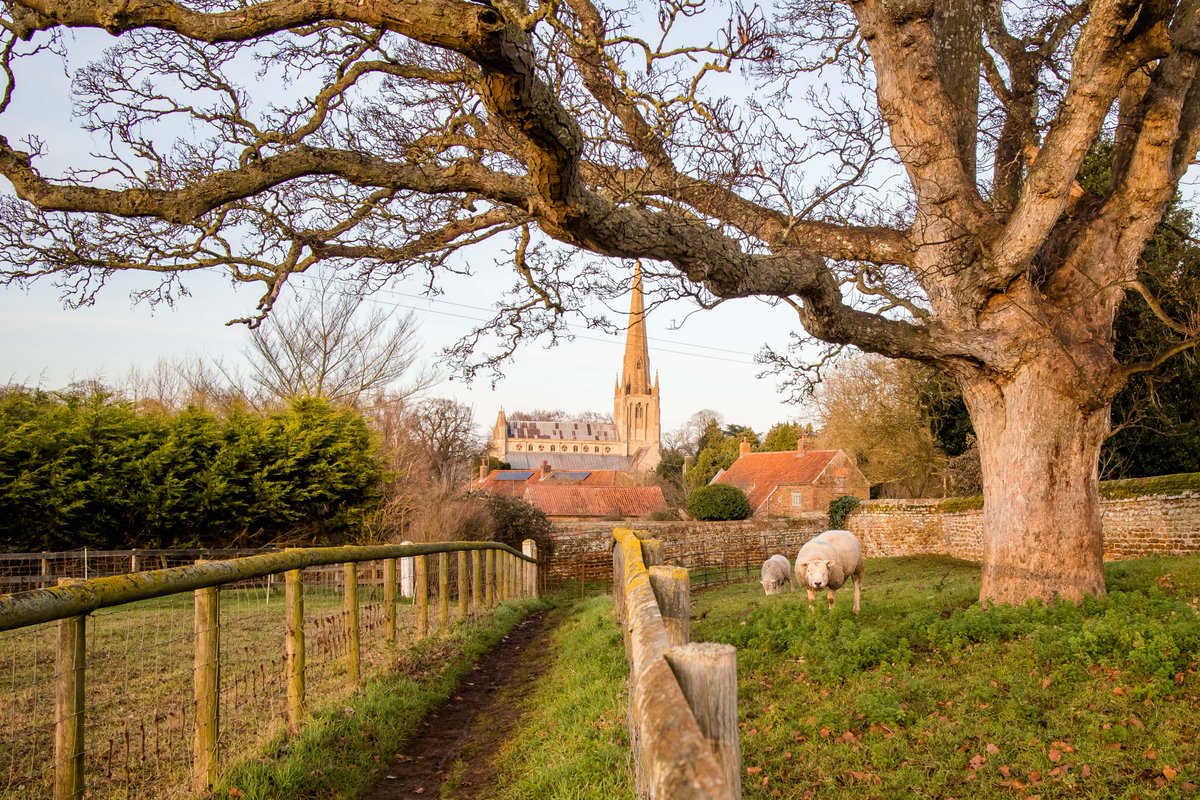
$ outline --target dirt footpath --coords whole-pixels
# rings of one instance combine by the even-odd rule
[[[484,800],[494,797],[495,772],[491,760],[515,727],[521,713],[516,701],[521,695],[520,688],[546,671],[552,660],[548,639],[547,612],[537,612],[524,619],[490,652],[482,657],[453,696],[426,718],[410,743],[395,759],[374,789],[363,796],[362,800],[411,800],[417,797],[438,797],[444,782],[453,773],[453,797],[457,800]]]

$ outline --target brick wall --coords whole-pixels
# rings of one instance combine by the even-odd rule
[[[666,561],[696,570],[702,567],[757,575],[763,559],[774,553],[784,553],[791,561],[801,545],[825,528],[827,518],[821,513],[809,513],[793,519],[753,519],[736,522],[656,522],[626,523],[648,531],[665,542]],[[863,502],[847,521],[847,527],[858,535],[867,557],[943,554],[974,561],[981,560],[982,510],[940,513],[938,500],[877,500]],[[1168,496],[1160,495],[1102,501],[1106,560],[1200,552],[1200,492]],[[550,576],[555,583],[611,580],[610,538],[614,522],[561,523],[554,536],[555,550]]]

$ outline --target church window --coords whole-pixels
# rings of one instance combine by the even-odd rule
[[[577,445],[572,447],[572,452],[579,452],[579,448]]]
[[[518,444],[516,445],[515,446],[515,450],[519,451],[522,450],[522,445]]]
[[[609,453],[611,452],[611,448],[606,446],[604,451],[605,453]]]
[[[539,451],[544,451],[545,447],[544,445],[539,445],[538,447]]]
[[[555,447],[554,445],[550,445],[550,452],[555,452]]]

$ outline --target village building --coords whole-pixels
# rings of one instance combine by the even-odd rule
[[[584,421],[508,420],[503,409],[499,412],[491,437],[490,456],[518,470],[539,470],[543,461],[549,462],[555,470],[613,470],[632,473],[652,471],[661,460],[660,388],[657,373],[652,384],[650,380],[650,364],[645,326],[640,266],[635,269],[628,329],[622,369],[615,386],[612,424]]]
[[[710,482],[736,486],[746,493],[754,516],[790,517],[810,512],[825,512],[833,499],[845,495],[851,495],[864,500],[869,498],[870,484],[852,459],[841,450],[808,450],[806,436],[795,451],[752,452],[748,442],[743,441],[738,459],[728,468],[718,473]]]
[[[508,464],[508,469],[488,470],[486,463],[472,488],[523,498],[556,519],[608,518],[613,519],[640,518],[668,507],[660,487],[644,485],[643,477],[661,462],[660,384],[656,373],[651,384],[640,265],[635,268],[628,328],[622,367],[614,389],[613,422],[534,420],[509,420],[501,408],[492,431],[489,458]]]

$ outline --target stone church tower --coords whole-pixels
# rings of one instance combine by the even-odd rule
[[[650,366],[644,318],[645,314],[640,262],[635,267],[628,331],[622,369],[615,388],[613,419],[620,439],[627,443],[633,469],[637,471],[653,470],[661,460],[660,391],[657,372],[652,386],[650,382]]]
[[[572,471],[584,476],[588,470],[610,470],[625,473],[637,473],[653,470],[661,460],[660,392],[657,374],[651,383],[640,263],[635,269],[628,330],[622,369],[615,388],[612,424],[575,420],[509,420],[502,409],[499,413],[492,434],[489,455],[510,465],[515,470],[550,469]]]

